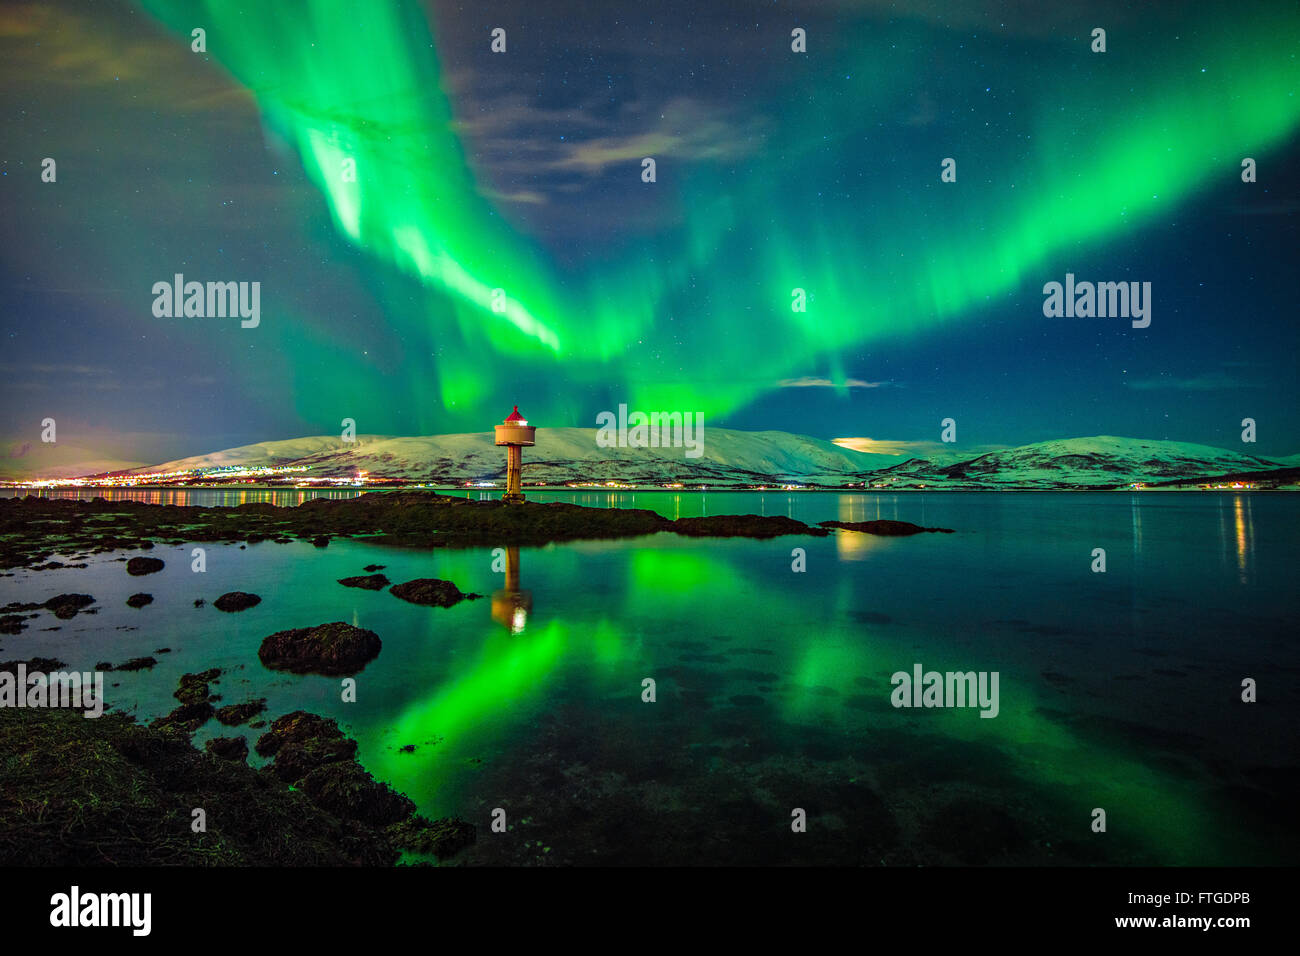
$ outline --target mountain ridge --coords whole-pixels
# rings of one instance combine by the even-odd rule
[[[1077,488],[1206,479],[1229,474],[1281,471],[1295,467],[1296,456],[1271,458],[1194,443],[1104,435],[1046,441],[964,457],[958,448],[932,457],[865,453],[821,439],[779,431],[749,432],[720,428],[706,429],[701,458],[687,459],[682,448],[599,447],[596,428],[538,428],[536,445],[524,450],[524,482],[554,484],[614,481],[639,484],[683,483],[720,485],[795,484],[834,487]],[[330,435],[254,443],[129,471],[135,475],[228,467],[294,467],[313,478],[350,477],[364,470],[368,477],[422,483],[451,484],[502,479],[505,455],[488,432],[426,436],[360,435],[352,443]]]

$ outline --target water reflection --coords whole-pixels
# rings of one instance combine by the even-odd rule
[[[531,592],[520,588],[520,552],[517,546],[505,547],[505,587],[494,592],[491,597],[491,617],[515,634],[521,633],[526,628],[528,615],[533,606]]]
[[[0,497],[24,497],[29,495],[53,499],[74,499],[89,500],[101,498],[111,501],[128,500],[150,504],[174,506],[235,507],[247,503],[269,503],[278,507],[294,507],[308,500],[321,497],[344,499],[356,497],[364,491],[351,489],[279,488],[158,488],[51,488],[35,490],[23,489],[0,489]]]
[[[1251,500],[1249,496],[1236,495],[1234,499],[1235,544],[1239,578],[1239,582],[1245,585],[1248,581],[1248,562],[1253,556],[1254,529],[1251,511]]]

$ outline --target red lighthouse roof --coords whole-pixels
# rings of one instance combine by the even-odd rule
[[[526,419],[519,412],[517,405],[515,405],[511,414],[505,419],[505,423],[522,422],[526,423]]]

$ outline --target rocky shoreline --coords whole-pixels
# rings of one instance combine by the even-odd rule
[[[475,827],[457,818],[432,821],[416,813],[413,801],[376,780],[355,761],[355,743],[343,735],[333,720],[299,711],[277,719],[255,744],[259,754],[274,756],[261,770],[247,765],[244,738],[218,738],[199,751],[186,731],[174,725],[145,727],[124,714],[111,712],[89,721],[78,711],[55,709],[4,709],[0,711],[0,764],[7,784],[0,791],[0,865],[47,866],[287,866],[396,865],[405,851],[439,859],[450,858],[475,840]],[[202,809],[205,830],[194,832],[195,809]]]
[[[500,501],[480,501],[428,492],[380,492],[349,499],[314,498],[292,508],[256,502],[231,508],[161,505],[130,501],[52,499],[33,496],[0,500],[0,568],[56,569],[67,566],[50,560],[56,553],[73,560],[93,554],[152,549],[156,544],[171,545],[193,542],[242,543],[308,541],[322,548],[334,537],[362,537],[375,543],[413,547],[537,546],[559,541],[628,538],[664,532],[694,537],[743,537],[763,539],[787,535],[827,536],[831,530],[781,516],[729,515],[671,520],[646,509],[594,508],[565,503],[503,505]],[[137,556],[128,573],[145,575],[158,569],[154,559]]]

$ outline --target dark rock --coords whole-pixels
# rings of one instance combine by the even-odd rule
[[[22,615],[5,615],[0,617],[0,634],[19,634],[26,626]]]
[[[0,672],[7,672],[16,675],[18,664],[24,665],[29,673],[34,672],[48,673],[61,670],[67,666],[66,662],[51,658],[36,657],[23,661],[10,661],[0,662]]]
[[[321,535],[313,538],[312,541],[313,546],[320,548],[324,548],[328,546],[330,542],[330,539],[328,535]]]
[[[311,771],[296,784],[315,804],[336,816],[377,826],[386,826],[403,821],[415,811],[415,804],[408,797],[393,790],[386,784],[375,781],[372,775],[354,761],[338,761],[324,764]]]
[[[383,565],[373,564],[364,566],[363,570],[367,572],[375,572],[383,570],[387,567]]]
[[[152,722],[149,726],[154,729],[175,729],[191,734],[213,716],[213,706],[208,702],[184,703],[165,716]]]
[[[389,589],[393,595],[412,603],[429,606],[450,607],[466,599],[478,599],[483,595],[462,593],[452,582],[435,579],[416,579],[394,586]]]
[[[174,696],[183,703],[188,704],[203,702],[208,702],[214,699],[210,694],[209,683],[219,677],[221,671],[217,668],[212,668],[199,673],[186,673],[180,678],[178,689],[174,692]]]
[[[71,593],[58,595],[46,601],[42,606],[52,611],[57,618],[66,620],[75,616],[77,612],[94,603],[95,599],[91,595]]]
[[[362,576],[355,576],[339,579],[338,583],[345,586],[370,590],[379,590],[391,583],[384,574],[373,574]]]
[[[272,722],[268,731],[259,738],[255,745],[255,749],[258,754],[265,757],[274,756],[285,744],[300,743],[316,740],[344,739],[344,736],[334,719],[322,717],[302,710],[298,710],[282,716]]]
[[[277,777],[288,783],[295,783],[313,771],[327,764],[354,760],[357,743],[342,734],[334,720],[302,711],[297,711],[274,720],[268,731],[256,740],[255,749],[260,755],[275,757],[268,769]]]
[[[193,603],[194,608],[198,608],[205,607],[206,603],[205,599],[199,598],[201,599],[196,599]]]
[[[247,743],[243,737],[221,737],[208,740],[205,744],[205,749],[209,752],[222,759],[240,761],[246,760],[249,751]]]
[[[752,515],[724,515],[676,519],[670,529],[681,535],[699,537],[744,537],[764,539],[793,534],[803,535],[826,536],[828,531],[809,526],[804,523],[785,516],[760,516]]]
[[[256,594],[238,591],[224,593],[213,602],[215,608],[230,613],[241,611],[259,604],[262,599]]]
[[[133,608],[140,608],[152,603],[154,599],[151,594],[143,593],[137,593],[132,595],[127,599],[126,604]]]
[[[264,639],[257,654],[264,665],[274,670],[286,670],[296,673],[315,673],[329,675],[355,674],[378,655],[382,646],[380,638],[374,632],[342,622],[332,622],[313,627],[293,629],[277,632]]]
[[[953,529],[934,527],[923,527],[909,522],[884,519],[859,522],[827,521],[818,522],[823,527],[857,531],[882,536],[906,536],[925,532],[946,533],[954,533]]]
[[[259,699],[243,703],[225,706],[216,710],[215,715],[217,720],[224,725],[235,726],[244,723],[254,716],[266,710],[266,699]]]
[[[414,852],[431,854],[440,859],[452,856],[476,842],[476,828],[471,824],[458,818],[443,818],[433,822],[418,814],[388,829],[388,834],[397,846]]]
[[[155,658],[147,656],[134,658],[128,660],[111,669],[118,671],[136,671],[153,668],[158,662]]]
[[[140,576],[158,572],[164,568],[165,564],[163,560],[157,558],[136,556],[129,559],[126,566],[128,574],[135,576]]]

